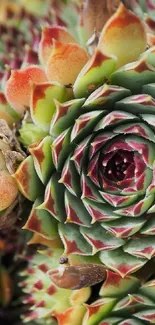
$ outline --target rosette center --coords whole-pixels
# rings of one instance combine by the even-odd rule
[[[133,152],[129,152],[125,150],[119,150],[117,151],[112,153],[108,153],[104,155],[102,159],[100,159],[100,166],[99,166],[103,171],[104,176],[109,180],[114,181],[120,181],[125,179],[129,177],[133,177],[134,175],[135,168],[134,161],[134,154]]]

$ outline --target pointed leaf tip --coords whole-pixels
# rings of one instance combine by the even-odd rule
[[[72,35],[71,35],[67,29],[61,26],[55,26],[47,27],[49,26],[44,26],[42,29],[42,37],[39,46],[39,56],[40,60],[43,65],[47,65],[46,64],[53,48],[53,41],[54,39],[63,43],[68,43],[68,42],[72,43],[76,43],[76,41]]]
[[[145,27],[143,23],[134,13],[129,10],[121,3],[118,9],[114,15],[110,18],[104,27],[101,34],[98,47],[99,46],[100,50],[109,55],[113,54],[118,58],[117,66],[119,67],[130,62],[137,60],[140,54],[146,49],[147,45],[147,38],[145,30]]]

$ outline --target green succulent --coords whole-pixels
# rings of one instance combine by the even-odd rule
[[[90,293],[90,288],[85,288],[74,291],[61,289],[54,285],[50,278],[49,273],[54,267],[59,266],[54,262],[62,253],[61,249],[56,249],[52,254],[50,253],[54,250],[48,249],[45,255],[34,255],[30,262],[28,269],[23,274],[24,278],[25,278],[21,284],[25,293],[27,294],[27,298],[25,298],[25,303],[33,304],[31,310],[23,317],[23,321],[30,325],[29,320],[34,320],[34,324],[61,325],[73,324],[73,322],[78,325],[110,325],[114,324],[123,325],[140,325],[153,323],[155,318],[154,308],[155,300],[155,284],[154,280],[146,282],[141,281],[135,277],[131,276],[127,276],[123,278],[118,274],[114,273],[111,271],[107,271],[105,282],[99,287],[92,291],[91,299],[96,300],[92,303],[88,301]],[[76,259],[74,256],[74,263]]]
[[[24,291],[31,294],[34,313],[26,319],[46,319],[50,322],[54,321],[50,317],[55,317],[60,325],[68,325],[65,316],[69,307],[71,283],[67,289],[58,289],[59,295],[50,297],[45,294],[49,286],[56,278],[52,270],[51,277],[48,270],[58,266],[60,256],[67,258],[78,255],[87,271],[87,286],[95,285],[95,278],[99,273],[96,269],[102,267],[107,269],[107,278],[100,291],[95,286],[95,295],[90,297],[86,305],[80,304],[84,314],[77,320],[77,325],[134,324],[148,324],[154,321],[154,280],[149,284],[144,284],[139,280],[136,271],[143,272],[145,267],[148,272],[146,279],[150,279],[149,270],[150,261],[154,261],[155,251],[154,221],[155,203],[155,122],[154,114],[155,104],[155,62],[154,47],[146,51],[147,41],[145,28],[139,18],[121,4],[114,16],[109,20],[101,33],[98,44],[91,58],[85,50],[75,43],[70,34],[62,28],[46,29],[40,45],[40,57],[45,67],[47,81],[32,85],[26,85],[26,95],[23,89],[16,92],[23,80],[21,76],[27,77],[28,70],[22,70],[9,78],[6,88],[6,97],[15,109],[20,104],[23,108],[25,98],[29,104],[31,117],[35,126],[48,134],[34,143],[30,133],[28,150],[30,154],[20,165],[14,176],[20,190],[25,197],[34,203],[25,228],[35,233],[46,241],[54,241],[58,236],[64,247],[59,256],[55,256],[45,263],[50,266],[46,272],[41,273],[36,260],[32,272],[24,272],[27,277]],[[80,259],[73,275],[83,276]],[[70,275],[74,269],[65,268]],[[52,42],[45,37],[52,34]],[[40,288],[35,284],[38,277]],[[85,262],[89,257],[89,265]],[[64,285],[62,276],[61,287]],[[62,309],[57,311],[59,304]],[[96,257],[98,265],[94,264]],[[22,137],[24,142],[24,131]]]

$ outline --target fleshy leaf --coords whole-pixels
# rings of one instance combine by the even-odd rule
[[[126,276],[123,280],[122,278],[119,274],[112,272],[108,270],[107,273],[107,277],[100,290],[100,296],[106,297],[117,298],[128,294],[129,293],[135,292],[140,286],[140,281],[134,277],[128,276]]]
[[[120,217],[115,214],[114,213],[112,208],[103,202],[102,203],[97,201],[94,202],[88,198],[83,198],[83,203],[88,211],[92,218],[92,224],[96,222],[97,221],[105,221],[114,220],[120,218]]]
[[[109,317],[107,318],[106,318],[102,321],[98,324],[100,325],[120,325],[120,321],[123,319],[116,317]]]
[[[150,281],[145,283],[140,289],[140,293],[141,293],[152,300],[153,301],[155,301],[155,281],[153,280]]]
[[[31,111],[31,116],[34,123],[38,126],[45,131],[48,131],[50,127],[51,120],[54,114],[56,109],[55,100],[62,102],[70,98],[66,88],[62,85],[56,82],[51,82],[53,83],[40,83],[33,86],[30,105]]]
[[[100,105],[103,109],[104,105],[106,109],[113,109],[115,102],[122,99],[131,94],[129,90],[122,87],[120,87],[113,85],[103,84],[105,85],[103,85],[95,90],[86,100],[83,106],[83,109],[99,109]]]
[[[148,219],[146,224],[145,224],[140,232],[141,234],[148,235],[154,235],[155,233],[155,222],[154,213],[152,217],[151,215],[151,218]],[[154,205],[153,206],[154,208]]]
[[[153,84],[143,85],[143,94],[136,95],[134,96],[130,96],[117,102],[116,105],[117,109],[130,112],[131,113],[145,113],[146,115],[146,106],[147,108],[147,114],[150,113],[154,114],[155,110],[155,100],[154,98],[150,96],[151,94],[151,88],[152,90],[152,95],[154,91]],[[150,94],[149,93],[149,89],[150,90]],[[148,94],[150,95],[147,95],[148,92]],[[148,88],[148,91],[147,90]]]
[[[128,319],[124,321],[123,320],[120,324],[119,322],[119,325],[143,325],[143,323],[138,320],[134,320],[136,319],[132,320],[134,319]]]
[[[129,240],[124,247],[124,251],[132,255],[133,256],[150,259],[154,257],[155,255],[155,243],[154,238],[155,237],[151,236],[147,238],[145,238],[141,237],[136,240],[134,239]]]
[[[50,134],[54,137],[58,136],[60,134],[72,125],[76,119],[77,118],[78,118],[82,110],[81,107],[84,102],[84,99],[76,99],[62,103],[55,101],[56,107],[56,111],[51,122],[50,130]]]
[[[31,213],[24,227],[24,229],[27,229],[39,234],[45,238],[48,239],[53,239],[57,238],[57,223],[55,219],[53,218],[51,218],[51,216],[47,211],[39,209],[37,209],[37,205],[38,206],[42,203],[42,199],[41,198],[37,198],[37,199],[35,202],[31,211]]]
[[[125,220],[122,218],[118,220],[109,222],[107,223],[102,223],[102,226],[109,232],[113,235],[118,238],[127,238],[138,232],[141,229],[145,222],[145,219],[143,218],[137,218],[135,219],[126,217]]]
[[[115,133],[119,134],[123,133],[124,134],[131,134],[140,136],[150,140],[151,141],[155,142],[155,136],[153,132],[150,127],[143,123],[135,122],[134,123],[130,123],[116,127],[114,130]]]
[[[143,93],[147,94],[153,97],[154,99],[155,95],[154,96],[155,92],[155,83],[148,83],[150,84],[143,85],[142,89]]]
[[[23,146],[27,148],[30,145],[36,142],[37,142],[48,135],[48,132],[44,131],[34,124],[32,123],[24,123],[20,129],[18,130],[20,134],[19,140],[23,145]]]
[[[84,237],[87,241],[92,247],[93,251],[93,255],[99,251],[101,250],[103,251],[112,250],[117,248],[123,245],[123,243],[124,243],[122,239],[118,239],[107,233],[100,225],[101,224],[96,224],[89,228],[81,227],[81,232]]]
[[[119,67],[130,62],[137,60],[140,54],[146,49],[147,45],[146,34],[144,25],[142,21],[133,13],[124,6],[121,1],[120,6],[116,12],[108,21],[104,27],[101,34],[99,41],[99,47],[105,54],[110,55],[114,55],[118,58],[117,66]],[[134,33],[136,29],[136,34]]]
[[[57,170],[61,170],[65,161],[72,150],[75,146],[75,144],[71,144],[71,127],[60,134],[53,142],[52,147],[51,145],[53,161],[55,166]]]
[[[140,216],[148,210],[151,206],[154,200],[154,195],[150,195],[141,200],[137,203],[128,207],[126,207],[122,209],[116,210],[115,213],[122,216],[127,216],[136,217]]]
[[[58,314],[59,313],[53,313],[53,316],[55,316],[59,323],[59,325],[72,325],[74,322],[74,325],[78,325],[82,324],[83,317],[85,313],[86,310],[84,306],[75,306],[68,309],[62,313]]]
[[[134,315],[139,319],[153,323],[155,322],[155,311],[153,307],[150,311],[150,308],[149,310],[145,310],[137,313]]]
[[[45,73],[41,67],[37,66],[33,65],[35,66],[30,66],[24,69],[16,70],[12,70],[11,75],[9,79],[6,84],[5,91],[6,98],[9,103],[19,114],[23,114],[26,108],[30,106],[30,101],[31,91],[34,83],[39,83],[46,82],[47,80]],[[24,79],[24,84],[23,82]]]
[[[88,95],[98,87],[106,81],[106,80],[109,76],[111,74],[115,71],[116,65],[116,58],[113,56],[109,56],[104,54],[98,49],[96,49],[95,52],[92,57],[86,64],[80,72],[74,84],[73,88],[75,97],[79,98],[80,97],[84,97]]]
[[[89,178],[90,177],[88,177],[83,173],[81,177],[81,184],[82,194],[81,198],[83,201],[83,203],[85,199],[89,199],[97,203],[101,202],[102,204],[103,202],[101,195],[100,195],[98,190],[97,188]],[[90,202],[88,200],[88,208]]]
[[[99,322],[103,319],[108,316],[114,306],[116,302],[116,299],[110,298],[105,298],[98,300],[90,305],[86,305],[87,309],[87,312],[84,318],[83,325],[90,325],[99,324]]]
[[[120,111],[116,111],[114,110],[101,119],[100,120],[98,124],[96,125],[95,130],[96,131],[104,129],[109,126],[112,125],[114,126],[120,123],[121,122],[133,120],[135,119],[135,116],[133,114],[125,112]]]
[[[27,198],[32,201],[35,201],[36,198],[43,193],[43,186],[36,173],[33,161],[33,158],[30,156],[28,156],[19,166],[16,172],[13,176],[14,176],[18,185],[19,189],[23,195]]]
[[[146,57],[146,59],[149,65],[153,66],[154,68],[155,66],[155,46],[153,46],[150,48],[142,54],[142,57]]]
[[[3,170],[1,170],[0,173],[0,210],[1,211],[5,210],[7,208],[13,203],[16,198],[18,194],[18,188],[15,180],[7,171]]]
[[[66,161],[63,168],[61,176],[61,178],[59,181],[59,183],[63,183],[67,189],[68,189],[70,193],[76,196],[80,197],[81,193],[81,191],[79,175],[76,169],[73,161],[69,157]]]
[[[141,60],[128,64],[119,69],[112,74],[109,79],[110,79],[110,83],[120,86],[123,86],[128,89],[134,94],[141,93],[142,86],[146,84],[155,82],[155,68],[154,68],[147,63],[146,58],[142,58]]]
[[[118,302],[114,308],[114,312],[120,312],[124,313],[128,311],[130,313],[132,313],[134,306],[136,312],[136,307],[139,307],[139,309],[144,308],[149,306],[149,308],[152,307],[153,303],[151,300],[144,296],[139,294],[136,294],[132,293],[134,294],[129,294],[124,298]]]
[[[46,65],[46,72],[47,76],[50,81],[56,81],[62,84],[63,85],[69,85],[74,83],[79,73],[88,60],[90,58],[89,57],[86,51],[82,47],[75,43],[63,43],[56,41],[53,40],[53,49]]]
[[[47,65],[46,64],[53,48],[53,39],[63,43],[76,43],[76,41],[73,36],[69,33],[67,29],[61,26],[53,26],[47,27],[49,26],[44,26],[42,29],[42,37],[39,46],[39,56],[40,60],[43,65]]]
[[[115,250],[103,251],[100,254],[100,258],[102,262],[103,263],[109,268],[121,275],[122,278],[125,278],[125,276],[131,273],[133,273],[139,269],[144,265],[146,264],[147,260],[142,258],[137,259],[136,257],[132,256],[129,254],[124,252],[120,249]],[[125,262],[129,261],[128,262],[128,263]]]
[[[52,154],[51,150],[52,138],[49,136],[47,136],[37,143],[35,143],[30,146],[29,145],[29,150],[34,160],[34,163],[37,174],[43,184],[46,184],[48,181],[52,172],[54,171],[54,166],[52,158]],[[48,169],[47,167],[48,165]]]
[[[121,207],[132,204],[133,203],[136,201],[137,201],[138,195],[126,196],[115,195],[101,191],[100,192],[100,193],[104,200],[108,202],[111,205],[115,207]]]
[[[65,204],[66,212],[67,216],[66,223],[74,223],[80,225],[87,226],[89,227],[91,222],[91,218],[88,212],[84,206],[81,200],[73,195],[67,190],[65,192]]]
[[[65,213],[64,198],[64,187],[58,181],[60,177],[60,175],[56,173],[54,173],[51,178],[46,187],[44,201],[38,208],[39,209],[48,211],[51,215],[59,221],[62,222],[66,219]]]
[[[75,120],[74,126],[71,133],[71,141],[77,143],[81,140],[89,135],[93,130],[96,125],[103,115],[105,115],[106,111],[99,110],[95,110],[95,111],[90,112],[80,115],[80,117]]]
[[[89,255],[92,255],[92,250],[90,245],[88,244],[79,231],[79,227],[77,225],[69,224],[59,224],[59,233],[64,245],[65,250],[64,253],[67,254]]]

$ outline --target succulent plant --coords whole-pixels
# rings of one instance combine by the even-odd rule
[[[13,124],[20,120],[20,114],[14,111],[10,106],[5,98],[4,91],[5,84],[10,76],[11,70],[25,68],[31,64],[38,64],[38,48],[41,35],[41,25],[44,30],[47,26],[56,25],[58,24],[64,26],[68,25],[67,6],[63,1],[46,1],[34,0],[29,2],[25,1],[5,1],[0,4],[0,33],[1,37],[0,44],[0,111],[0,117],[6,120],[11,128]],[[73,29],[73,24],[69,23],[70,28]],[[76,23],[74,19],[74,29],[76,29]],[[33,82],[39,81],[34,78]],[[75,4],[73,2],[73,8],[75,8]]]
[[[153,254],[153,249],[149,250],[154,237],[148,236],[147,241],[144,235],[139,235],[142,228],[147,227],[151,219],[146,218],[147,212],[153,206],[154,198],[152,193],[153,175],[152,165],[153,161],[149,153],[153,145],[149,137],[144,135],[143,128],[147,128],[145,113],[142,120],[139,114],[144,112],[139,108],[150,96],[144,95],[139,97],[143,84],[154,81],[154,67],[147,65],[145,57],[136,62],[117,70],[116,67],[138,58],[146,46],[146,37],[143,25],[136,16],[121,5],[116,13],[105,26],[101,34],[98,47],[90,59],[83,49],[74,43],[61,43],[56,40],[45,69],[46,73],[51,82],[40,83],[31,88],[29,84],[23,88],[21,82],[21,76],[27,76],[28,69],[15,71],[8,81],[6,88],[6,95],[11,104],[16,108],[23,103],[25,99],[24,95],[27,86],[26,101],[30,103],[31,116],[34,123],[43,130],[50,133],[46,137],[29,146],[30,154],[19,167],[14,176],[22,193],[29,199],[35,202],[30,216],[25,227],[42,235],[52,240],[54,225],[58,223],[60,236],[65,246],[65,253],[92,255],[101,250],[100,258],[108,266],[124,276],[143,266]],[[114,32],[110,27],[122,17],[122,21],[132,20],[132,25],[126,25],[123,32],[129,35],[135,27],[140,36],[139,43],[136,49],[123,56],[120,46],[126,46],[127,40],[119,37],[117,47],[111,36]],[[67,94],[72,91],[67,84],[73,84],[73,93],[76,98],[66,102]],[[121,270],[123,262],[127,255],[129,262],[129,268]],[[137,245],[137,235],[141,238],[142,244],[137,252],[135,245]],[[143,159],[138,150],[142,153],[148,151],[148,157]],[[141,66],[148,70],[146,81]],[[18,90],[22,87],[17,99],[15,93],[17,86]],[[136,39],[132,39],[132,44],[138,42],[136,34]],[[108,77],[111,84],[104,84]],[[42,42],[40,50],[47,45]],[[133,101],[135,105],[131,112]],[[137,71],[141,72],[137,77]],[[151,55],[149,51],[147,57]]]
[[[63,252],[62,246],[58,247],[54,246],[56,247],[49,248],[45,251],[42,251],[42,254],[37,254],[33,256],[30,261],[29,266],[26,270],[22,272],[22,276],[24,276],[24,280],[20,284],[23,288],[23,290],[26,295],[24,299],[24,304],[31,304],[32,306],[31,310],[27,314],[23,315],[24,322],[28,322],[34,320],[40,320],[42,321],[47,319],[51,324],[55,323],[56,319],[62,324],[72,324],[73,319],[76,325],[81,324],[83,317],[85,313],[85,308],[82,303],[86,302],[89,298],[91,293],[91,289],[89,287],[80,289],[75,291],[63,289],[58,287],[51,281],[50,276],[46,275],[49,270],[50,272],[58,266],[59,260]],[[76,265],[77,261],[81,260],[81,258],[73,256],[72,259],[72,263]]]
[[[39,324],[54,324],[65,325],[72,324],[74,320],[76,325],[110,325],[114,324],[123,325],[136,325],[149,324],[154,322],[155,286],[154,280],[146,281],[129,275],[124,278],[120,275],[108,270],[106,273],[104,282],[92,292],[92,299],[96,301],[88,300],[90,292],[90,288],[85,288],[74,291],[61,289],[54,285],[50,278],[50,273],[55,263],[55,258],[58,258],[58,255],[62,253],[60,249],[55,249],[54,252],[48,249],[45,256],[35,255],[29,265],[29,268],[23,273],[26,277],[22,284],[24,292],[28,294],[25,303],[31,303],[33,306],[31,312],[30,312],[24,316],[24,322],[29,323],[29,319],[39,322]],[[72,262],[75,263],[74,268],[81,267],[81,264],[79,265],[80,260],[76,260],[77,256],[75,256]],[[87,262],[85,265],[85,269],[89,270]],[[70,276],[72,275],[70,271]],[[87,302],[83,304],[82,302]]]
[[[44,325],[44,319],[51,325],[56,318],[59,325],[66,324],[65,314],[70,306],[70,292],[65,289],[56,289],[67,293],[59,316],[55,310],[56,306],[64,297],[56,298],[55,293],[50,297],[45,294],[51,283],[61,287],[65,285],[66,278],[72,280],[75,274],[76,279],[82,277],[86,267],[88,276],[86,284],[90,286],[96,283],[95,276],[99,274],[100,267],[107,269],[107,278],[98,294],[97,285],[84,308],[83,316],[76,324],[81,325],[130,324],[148,324],[154,321],[154,279],[150,284],[142,283],[150,278],[150,265],[154,260],[155,251],[154,222],[155,165],[154,160],[155,145],[154,134],[154,112],[155,62],[154,47],[147,50],[147,36],[143,22],[133,13],[121,4],[116,12],[104,26],[94,53],[90,56],[88,52],[77,44],[70,33],[63,27],[53,27],[44,29],[39,47],[39,57],[44,68],[31,66],[20,70],[14,70],[6,84],[5,93],[8,101],[15,111],[24,113],[26,108],[31,117],[31,127],[25,123],[21,137],[30,154],[20,165],[14,175],[20,190],[25,197],[34,203],[25,228],[35,233],[35,240],[53,245],[56,238],[65,248],[61,248],[57,257],[46,257],[47,272],[40,273],[37,260],[31,259],[34,264],[32,274],[25,272],[27,278],[24,289],[30,296],[34,312],[24,320],[37,319]],[[75,267],[64,265],[62,273],[57,270],[52,273],[51,269],[56,267],[60,257],[70,259],[75,255],[79,262]],[[47,134],[33,144],[35,136],[32,125]],[[145,269],[147,276],[143,281],[138,280],[137,270],[141,273]],[[35,288],[36,278],[41,282],[41,289]],[[68,280],[68,290],[74,288]],[[57,254],[56,246],[52,254]],[[39,262],[44,258],[40,254]],[[94,261],[97,257],[97,267]],[[51,298],[53,303],[48,302]],[[36,131],[36,141],[38,136]]]

